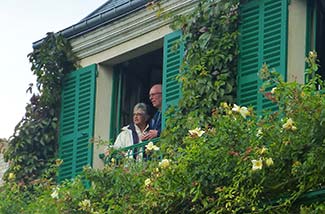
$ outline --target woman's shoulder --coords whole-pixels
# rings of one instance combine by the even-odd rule
[[[127,125],[123,127],[122,126],[121,131],[128,131],[129,130],[129,126],[131,125]]]

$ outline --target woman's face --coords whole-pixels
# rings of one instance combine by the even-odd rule
[[[146,117],[145,113],[141,110],[135,110],[133,113],[133,123],[136,125],[142,125],[146,124]]]

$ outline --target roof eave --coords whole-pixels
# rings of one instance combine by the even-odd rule
[[[129,14],[144,8],[148,2],[147,0],[133,0],[116,8],[104,11],[94,16],[84,19],[76,24],[75,24],[60,31],[56,34],[63,35],[66,39],[71,39],[87,33],[105,25],[109,23],[119,19]],[[45,38],[43,38],[33,43],[33,48],[36,49],[41,45]]]

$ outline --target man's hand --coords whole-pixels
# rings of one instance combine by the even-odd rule
[[[143,141],[152,139],[157,137],[158,135],[158,130],[148,130],[150,131],[146,134],[142,136],[141,140]]]

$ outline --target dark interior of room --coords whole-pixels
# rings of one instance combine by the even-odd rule
[[[317,3],[317,14],[316,21],[317,19],[316,30],[316,49],[318,56],[320,68],[319,69],[319,74],[325,79],[325,33],[325,22],[324,18],[325,10],[325,0],[318,0]]]
[[[132,117],[133,109],[134,105],[139,102],[143,102],[148,104],[150,108],[150,114],[153,115],[155,110],[152,106],[148,97],[149,92],[150,88],[153,84],[162,83],[163,49],[159,49],[154,51],[130,60],[124,62],[119,64],[118,67],[119,72],[122,72],[122,76],[121,111],[121,125],[123,126],[128,124],[132,121]]]

